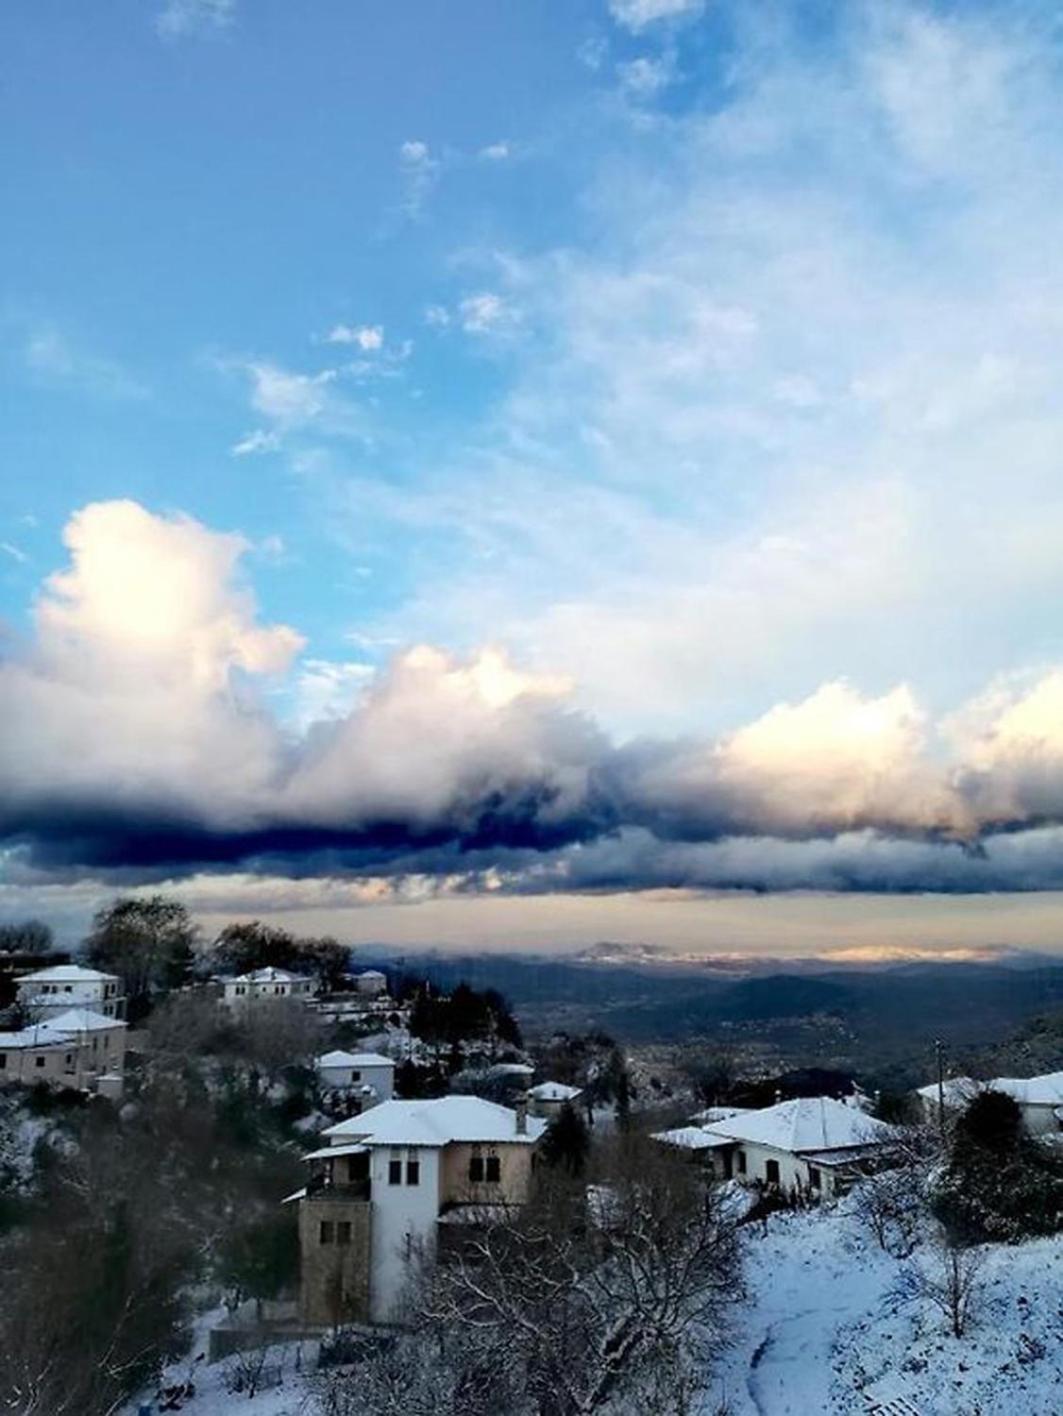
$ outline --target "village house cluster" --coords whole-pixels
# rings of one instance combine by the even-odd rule
[[[23,1027],[0,1033],[0,1082],[38,1083],[96,1091],[113,1097],[121,1094],[125,1067],[127,1025],[123,1017],[125,1001],[118,976],[68,963],[22,974],[17,985],[18,1005],[30,1021]]]

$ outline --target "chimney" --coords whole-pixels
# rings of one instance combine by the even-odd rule
[[[520,1096],[516,1102],[515,1111],[515,1124],[516,1134],[522,1136],[527,1134],[527,1125],[528,1103],[526,1094]]]

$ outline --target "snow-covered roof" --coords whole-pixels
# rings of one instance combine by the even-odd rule
[[[20,985],[26,983],[86,983],[90,982],[105,983],[118,981],[118,976],[77,965],[57,965],[32,973],[21,975],[17,981]]]
[[[386,982],[386,976],[382,971],[371,969],[361,971],[353,976],[358,979],[365,979],[382,980]]]
[[[53,1016],[39,1025],[40,1030],[66,1034],[106,1030],[128,1027],[124,1020],[105,1016],[89,1008],[75,1007]]]
[[[1029,1078],[995,1078],[987,1084],[988,1088],[1008,1094],[1020,1105],[1044,1105],[1057,1106],[1063,1103],[1063,1071]]]
[[[755,1108],[728,1106],[714,1106],[703,1109],[690,1118],[692,1126],[704,1126],[712,1123],[729,1119],[733,1117],[746,1114]]]
[[[868,1116],[858,1109],[827,1097],[798,1098],[714,1123],[706,1129],[732,1140],[758,1144],[793,1153],[808,1151],[826,1151],[891,1141],[896,1134],[895,1128]]]
[[[512,1109],[472,1096],[446,1096],[441,1098],[421,1100],[390,1100],[326,1129],[322,1134],[325,1138],[338,1136],[363,1139],[368,1145],[421,1146],[443,1146],[453,1142],[484,1143],[502,1142],[530,1144],[538,1140],[546,1129],[546,1121],[528,1116],[524,1134],[517,1131],[517,1113]]]
[[[69,1046],[69,1039],[44,1028],[43,1024],[12,1032],[0,1032],[0,1050],[16,1050]]]
[[[271,966],[252,971],[227,981],[241,983],[283,983],[306,982],[304,977],[284,969]]]
[[[965,1076],[959,1076],[946,1079],[942,1082],[943,1099],[946,1106],[964,1106],[987,1084]],[[917,1089],[916,1094],[928,1101],[936,1104],[938,1100],[938,1082],[933,1082]]]
[[[673,1147],[693,1151],[699,1151],[716,1148],[732,1144],[729,1138],[719,1135],[701,1126],[687,1126],[653,1134],[652,1139]]]
[[[368,1146],[361,1142],[350,1142],[352,1143],[326,1146],[305,1154],[301,1158],[304,1162],[319,1159],[334,1159],[357,1154],[367,1154],[369,1150]]]
[[[571,1101],[579,1097],[582,1093],[582,1089],[555,1082],[547,1081],[529,1089],[528,1096],[538,1101],[549,1102],[558,1102]]]
[[[342,1050],[334,1050],[316,1058],[318,1067],[342,1067],[361,1068],[386,1066],[391,1068],[395,1065],[393,1059],[376,1052],[353,1053]]]
[[[525,1063],[495,1063],[488,1069],[491,1074],[499,1076],[509,1075],[530,1077],[534,1075],[535,1067]]]

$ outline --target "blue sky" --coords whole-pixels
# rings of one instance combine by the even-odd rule
[[[539,913],[569,896],[615,932],[609,911],[685,890],[710,921],[724,890],[856,892],[895,930],[897,895],[992,893],[1029,912],[1054,898],[1063,803],[1063,482],[1059,471],[1063,205],[1059,36],[1044,5],[630,0],[544,4],[129,0],[91,7],[41,0],[4,7],[4,118],[13,196],[1,231],[4,415],[0,422],[0,683],[8,749],[0,910],[80,913],[109,889],[173,883],[205,910],[340,909],[338,929],[384,931],[400,905],[430,940],[443,907]],[[1044,943],[1044,915],[1017,934]]]

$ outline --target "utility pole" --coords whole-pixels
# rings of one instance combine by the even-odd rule
[[[938,1103],[938,1126],[942,1139],[944,1139],[945,1129],[944,1063],[944,1045],[941,1039],[935,1039],[934,1044],[936,1067]]]

